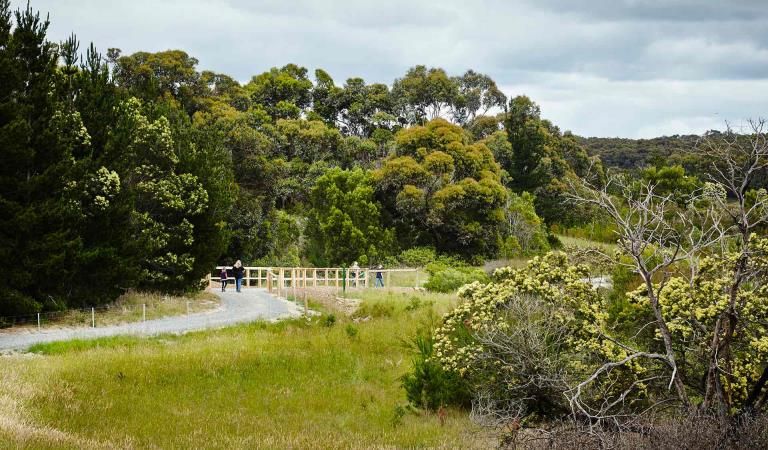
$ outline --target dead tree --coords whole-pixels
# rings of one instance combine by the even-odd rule
[[[768,127],[765,119],[747,121],[746,133],[736,133],[729,125],[725,133],[711,133],[704,136],[697,147],[701,155],[711,162],[710,180],[723,188],[727,195],[717,198],[721,209],[725,211],[730,220],[730,231],[738,243],[738,257],[732,269],[732,275],[728,292],[728,307],[719,315],[712,334],[708,370],[706,376],[704,401],[702,407],[706,409],[715,409],[722,415],[726,415],[730,409],[732,400],[723,386],[723,378],[728,381],[732,376],[731,368],[733,359],[732,348],[734,335],[740,326],[741,314],[744,305],[739,300],[739,293],[746,282],[758,275],[750,267],[753,250],[750,238],[754,232],[768,223],[768,197],[765,193],[765,187],[750,199],[749,193],[754,190],[754,181],[768,169]],[[762,377],[751,389],[745,407],[751,409],[768,380],[768,363]]]
[[[751,239],[755,232],[768,225],[768,196],[764,188],[756,190],[755,181],[768,170],[768,128],[764,120],[749,121],[747,133],[736,133],[729,128],[726,132],[706,134],[697,147],[699,154],[711,164],[710,183],[692,199],[687,207],[676,206],[670,196],[658,195],[652,184],[612,177],[604,188],[598,189],[593,186],[574,186],[573,200],[594,205],[607,213],[616,225],[617,244],[622,253],[632,258],[629,265],[642,279],[654,318],[652,323],[663,343],[664,352],[646,352],[614,340],[626,350],[628,356],[620,361],[611,361],[599,367],[585,380],[569,391],[572,408],[584,416],[594,419],[616,418],[606,407],[590,408],[581,400],[582,391],[597,379],[636,359],[656,360],[668,368],[669,388],[674,387],[677,400],[684,406],[691,406],[675,351],[675,342],[659,302],[659,297],[679,262],[687,261],[691,283],[696,278],[699,262],[705,253],[715,249],[721,256],[731,251],[735,242],[737,250],[727,290],[728,305],[710,326],[697,325],[706,337],[704,341],[708,368],[702,378],[704,382],[704,399],[701,405],[702,412],[716,411],[723,418],[732,410],[733,403],[726,385],[733,379],[734,340],[745,323],[743,316],[745,305],[743,292],[763,282],[765,268],[753,263],[757,251]],[[767,400],[764,391],[768,383],[768,361],[762,375],[751,383],[744,408],[749,409]],[[626,393],[618,396],[619,404]],[[607,406],[617,406],[612,400]]]

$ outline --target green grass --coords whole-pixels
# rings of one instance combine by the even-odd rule
[[[494,444],[479,438],[465,411],[450,411],[443,427],[434,414],[408,410],[399,379],[410,367],[410,350],[401,343],[419,328],[433,322],[456,301],[451,295],[364,291],[361,307],[389,311],[358,324],[338,314],[334,327],[323,326],[323,317],[271,324],[257,323],[214,331],[147,339],[124,337],[40,345],[33,350],[44,356],[8,355],[0,363],[0,447],[53,448],[75,448],[108,446],[146,448],[253,448],[486,447]]]
[[[606,252],[613,252],[617,248],[616,244],[605,243],[584,238],[564,236],[562,235],[557,235],[558,239],[561,241],[564,246],[569,247],[594,247]]]

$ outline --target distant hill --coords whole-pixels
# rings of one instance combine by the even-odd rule
[[[681,163],[685,165],[686,160],[685,153],[693,149],[700,136],[696,135],[673,135],[647,139],[583,137],[577,137],[578,141],[585,146],[589,154],[599,156],[606,167],[616,167],[624,169],[640,168],[651,164],[655,160],[660,158],[672,163]]]

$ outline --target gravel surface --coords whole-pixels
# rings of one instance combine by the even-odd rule
[[[25,350],[33,344],[74,339],[86,339],[118,335],[133,335],[146,336],[164,333],[183,333],[189,331],[223,327],[229,325],[260,320],[268,320],[272,321],[301,315],[304,310],[294,303],[273,296],[263,289],[244,288],[241,293],[213,291],[222,299],[222,306],[215,310],[192,314],[118,325],[92,328],[55,328],[38,331],[34,329],[0,334],[0,351]]]

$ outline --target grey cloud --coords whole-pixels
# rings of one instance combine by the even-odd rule
[[[94,41],[99,48],[120,47],[127,53],[181,48],[200,60],[200,68],[229,74],[242,81],[269,68],[291,62],[328,71],[340,85],[347,77],[360,76],[370,82],[390,83],[415,64],[443,67],[454,75],[469,68],[489,74],[512,95],[525,93],[542,104],[543,113],[564,128],[583,134],[631,136],[673,132],[676,126],[685,133],[723,120],[759,115],[768,96],[768,11],[763,1],[732,0],[728,2],[684,0],[523,0],[519,1],[483,0],[472,2],[457,0],[392,0],[384,2],[296,0],[219,0],[140,0],[113,2],[90,0],[32,0],[33,8],[51,12],[51,38],[61,40],[74,30],[84,43]],[[27,2],[16,0],[13,5],[22,6]]]
[[[536,4],[553,11],[566,12],[580,16],[605,20],[684,22],[697,21],[750,20],[759,20],[768,17],[768,11],[763,0],[730,0],[726,1],[710,0],[593,0],[586,2],[577,2],[569,0],[538,0]]]

